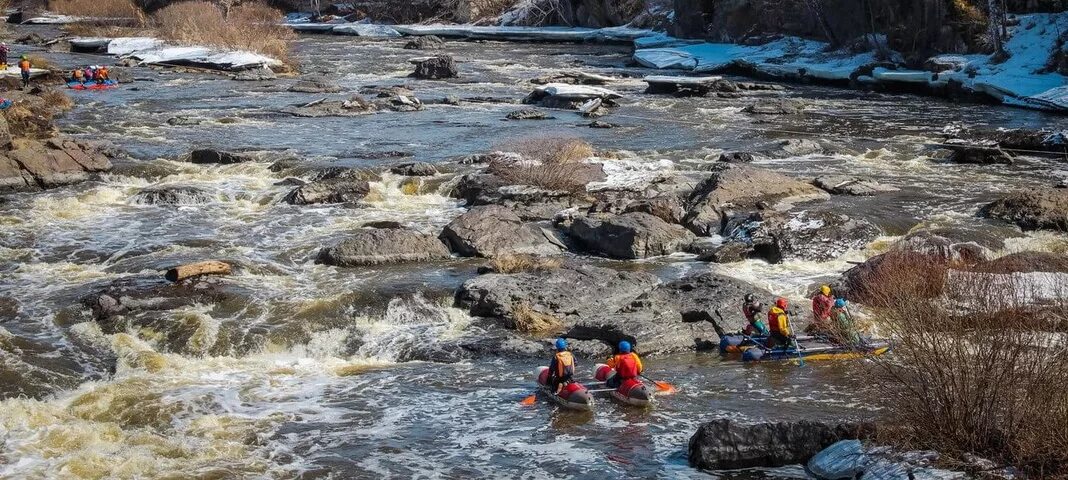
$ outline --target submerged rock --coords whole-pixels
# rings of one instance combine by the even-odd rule
[[[510,120],[540,120],[551,119],[552,117],[543,111],[535,109],[521,109],[510,112],[505,117]]]
[[[492,257],[509,254],[551,255],[560,253],[564,248],[563,244],[550,232],[543,228],[526,223],[510,209],[494,205],[475,207],[449,223],[441,233],[441,237],[449,246],[452,251],[462,256]]]
[[[264,81],[275,80],[278,76],[269,68],[255,68],[251,69],[247,69],[239,72],[232,77],[233,80],[238,81]]]
[[[967,164],[978,164],[982,165],[995,164],[1012,165],[1015,161],[1014,156],[1004,150],[995,141],[973,142],[953,139],[945,141],[941,146],[945,151],[934,156],[954,163]]]
[[[300,93],[337,93],[342,91],[341,87],[335,84],[317,80],[301,80],[288,88],[288,91]]]
[[[690,440],[688,457],[691,466],[704,470],[722,470],[765,467],[775,467],[804,463],[826,448],[840,440],[867,438],[874,432],[871,425],[852,423],[831,424],[806,420],[787,422],[743,424],[727,419],[718,419],[702,424]]]
[[[780,98],[778,99],[762,99],[743,108],[743,112],[752,114],[765,115],[796,115],[804,113],[806,105],[804,102],[792,99]]]
[[[284,202],[293,205],[303,205],[329,203],[352,203],[363,199],[370,191],[369,183],[365,180],[346,178],[330,178],[332,179],[314,181],[300,186],[291,191],[283,198]]]
[[[753,154],[749,152],[739,152],[724,152],[719,157],[717,161],[729,163],[752,163],[755,158]]]
[[[322,249],[317,256],[316,263],[338,266],[356,266],[417,261],[428,261],[449,258],[449,253],[444,244],[437,238],[414,231],[401,228],[373,228],[355,231],[335,246]]]
[[[820,176],[813,181],[814,185],[832,194],[859,196],[872,196],[879,193],[897,191],[900,189],[894,187],[883,185],[874,180],[843,176]]]
[[[1068,189],[1041,188],[1016,192],[1000,199],[985,206],[980,210],[979,215],[985,217],[998,219],[1013,223],[1017,225],[1024,230],[1036,230],[1041,229],[1068,232]]]
[[[131,203],[146,205],[190,205],[208,203],[214,199],[215,194],[205,188],[187,185],[161,185],[142,189],[131,198]]]
[[[196,164],[234,164],[255,161],[256,157],[250,154],[231,152],[213,149],[198,149],[192,151],[189,155],[189,162]]]
[[[440,37],[433,35],[427,35],[423,36],[419,36],[407,42],[403,48],[411,50],[422,50],[443,48],[446,42]]]
[[[792,203],[829,198],[828,194],[809,184],[772,171],[740,164],[719,164],[714,174],[699,184],[687,201],[686,214],[683,221],[686,226],[699,235],[709,236],[721,233],[728,218],[740,212],[751,211],[761,208],[769,208],[784,207]]]
[[[397,175],[408,176],[415,176],[419,177],[424,176],[435,176],[438,172],[434,165],[424,162],[410,162],[397,165],[390,168],[390,172]]]
[[[415,71],[410,76],[423,79],[437,79],[458,78],[458,69],[452,55],[436,55],[436,56],[412,62],[416,65]]]
[[[694,235],[680,225],[670,224],[655,216],[646,213],[634,212],[616,216],[578,217],[570,225],[569,234],[582,246],[588,250],[614,258],[635,259],[666,255],[681,251],[693,241]]]

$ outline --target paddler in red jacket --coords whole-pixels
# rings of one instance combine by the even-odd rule
[[[833,296],[831,287],[827,285],[822,285],[820,290],[812,299],[813,324],[809,325],[805,330],[809,333],[816,334],[828,332],[832,330],[829,325],[835,300]]]
[[[549,375],[546,383],[553,393],[558,393],[561,387],[573,381],[576,365],[573,355],[567,349],[568,345],[565,339],[560,338],[555,341],[556,352],[550,362],[549,367]]]
[[[616,374],[607,380],[606,385],[611,388],[617,388],[623,384],[626,380],[637,378],[643,371],[643,366],[640,357],[632,351],[631,344],[625,340],[618,343],[618,353],[607,360],[606,364],[615,370]]]

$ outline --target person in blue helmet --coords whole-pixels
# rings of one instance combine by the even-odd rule
[[[549,374],[547,384],[553,393],[558,393],[561,387],[573,382],[573,378],[576,368],[576,364],[573,356],[568,349],[568,343],[564,338],[558,338],[555,343],[556,352],[550,362],[549,367]]]
[[[847,308],[847,301],[841,297],[835,300],[831,313],[830,318],[835,322],[836,332],[840,342],[855,345],[860,344],[860,338],[855,328],[855,326]]]
[[[606,384],[611,388],[617,388],[627,380],[637,378],[643,371],[643,366],[640,357],[632,351],[632,346],[628,341],[624,340],[619,342],[618,347],[618,353],[609,358],[606,364],[616,370],[616,375],[610,378]]]

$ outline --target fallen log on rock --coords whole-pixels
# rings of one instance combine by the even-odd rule
[[[170,269],[165,273],[165,277],[168,281],[177,282],[193,277],[205,275],[230,275],[232,271],[231,265],[224,262],[213,260],[209,260],[190,264],[180,265]]]

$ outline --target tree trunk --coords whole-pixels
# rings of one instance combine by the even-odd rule
[[[1004,13],[1001,8],[1001,0],[988,0],[988,32],[993,48],[993,57],[994,61],[999,62],[1004,61],[1008,56],[1003,47],[1004,39],[1003,33],[1004,31]]]
[[[220,261],[210,260],[190,264],[180,265],[170,269],[165,273],[165,277],[168,281],[177,282],[197,276],[206,275],[228,275],[232,272],[231,265]]]

